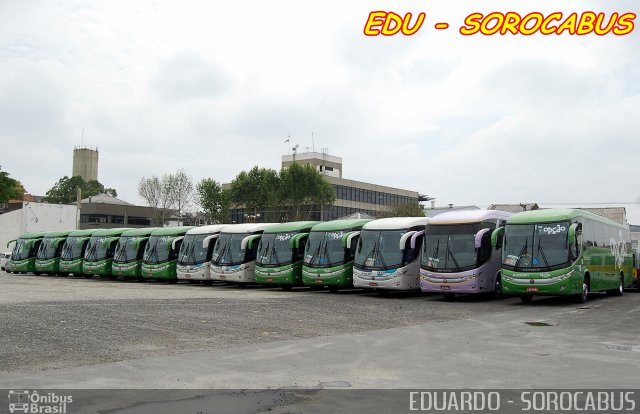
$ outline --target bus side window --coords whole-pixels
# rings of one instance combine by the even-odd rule
[[[143,258],[144,254],[148,240],[143,240],[140,244],[137,252],[136,259],[136,260],[140,260]]]
[[[259,244],[259,240],[253,240],[252,246],[251,248],[246,250],[245,255],[245,261],[250,262],[248,261],[252,261],[256,259],[257,252],[257,248]]]
[[[110,243],[109,248],[107,254],[107,258],[112,258],[114,255],[115,249],[117,242],[118,241],[114,241]]]
[[[171,248],[169,254],[169,259],[172,260],[177,258],[178,256],[178,252],[179,252],[182,245],[182,240],[179,240],[176,244],[175,249]]]
[[[299,247],[295,250],[294,255],[293,261],[297,261],[302,259],[304,255],[305,250],[308,237],[304,237],[300,240],[299,245]]]
[[[345,262],[353,260],[355,254],[355,250],[359,243],[359,235],[354,237],[351,241],[351,248],[346,248],[345,251],[345,258],[344,260]]]
[[[482,235],[481,245],[478,251],[478,265],[482,264],[490,259],[492,253],[491,238],[491,232],[489,231]]]

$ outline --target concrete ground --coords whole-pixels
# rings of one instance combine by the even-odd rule
[[[345,291],[337,294],[302,289],[286,292],[273,288],[125,282],[1,274],[0,279],[0,313],[2,320],[0,343],[0,388],[181,388],[190,389],[339,388],[358,389],[512,388],[635,388],[640,368],[640,294],[631,291],[619,298],[596,294],[583,306],[561,298],[540,298],[525,306],[516,297],[497,301],[465,296],[448,303],[437,295],[397,294],[384,298],[373,292]]]

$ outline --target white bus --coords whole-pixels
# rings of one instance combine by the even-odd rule
[[[430,220],[426,217],[397,217],[380,219],[368,222],[362,227],[355,253],[353,275],[353,287],[387,290],[418,290],[420,286],[420,278],[419,255],[422,243],[425,227]]]
[[[498,227],[503,226],[512,213],[496,210],[466,210],[441,213],[432,218],[426,228],[421,256],[420,287],[423,292],[438,292],[443,294],[446,299],[451,299],[457,294],[480,293],[490,293],[498,297],[502,295],[502,285],[500,276],[501,248],[492,248],[491,243],[492,232]]]
[[[255,263],[257,250],[260,239],[264,230],[280,223],[247,223],[243,224],[237,224],[224,229],[220,234],[216,243],[213,249],[212,256],[210,263],[210,279],[216,281],[229,281],[243,284],[255,282]]]
[[[232,225],[219,224],[197,227],[188,231],[185,235],[180,248],[176,270],[177,272],[177,278],[181,280],[210,282],[210,262],[212,257],[213,249],[222,230]]]

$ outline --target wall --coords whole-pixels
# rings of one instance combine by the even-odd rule
[[[0,215],[0,251],[10,251],[13,247],[12,244],[8,250],[6,246],[7,242],[16,238],[23,233],[28,232],[73,230],[76,229],[76,215],[77,207],[74,205],[62,205],[42,203],[25,202],[22,209],[17,210]]]

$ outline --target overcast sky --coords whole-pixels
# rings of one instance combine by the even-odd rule
[[[99,182],[117,189],[121,199],[140,204],[136,186],[142,176],[160,175],[182,168],[197,181],[208,176],[224,183],[254,165],[279,168],[281,155],[287,153],[286,138],[303,147],[322,148],[343,159],[345,178],[415,190],[436,197],[438,204],[479,205],[526,202],[579,204],[628,202],[629,221],[640,225],[638,178],[640,157],[640,27],[628,36],[461,36],[457,29],[471,12],[628,11],[638,13],[637,1],[415,1],[164,1],[8,1],[0,1],[0,165],[33,194],[43,195],[60,177],[71,174],[73,146],[83,143],[99,147]],[[370,11],[427,12],[425,26],[413,37],[365,37],[361,32]],[[443,21],[451,23],[448,31],[434,31],[433,24]]]

